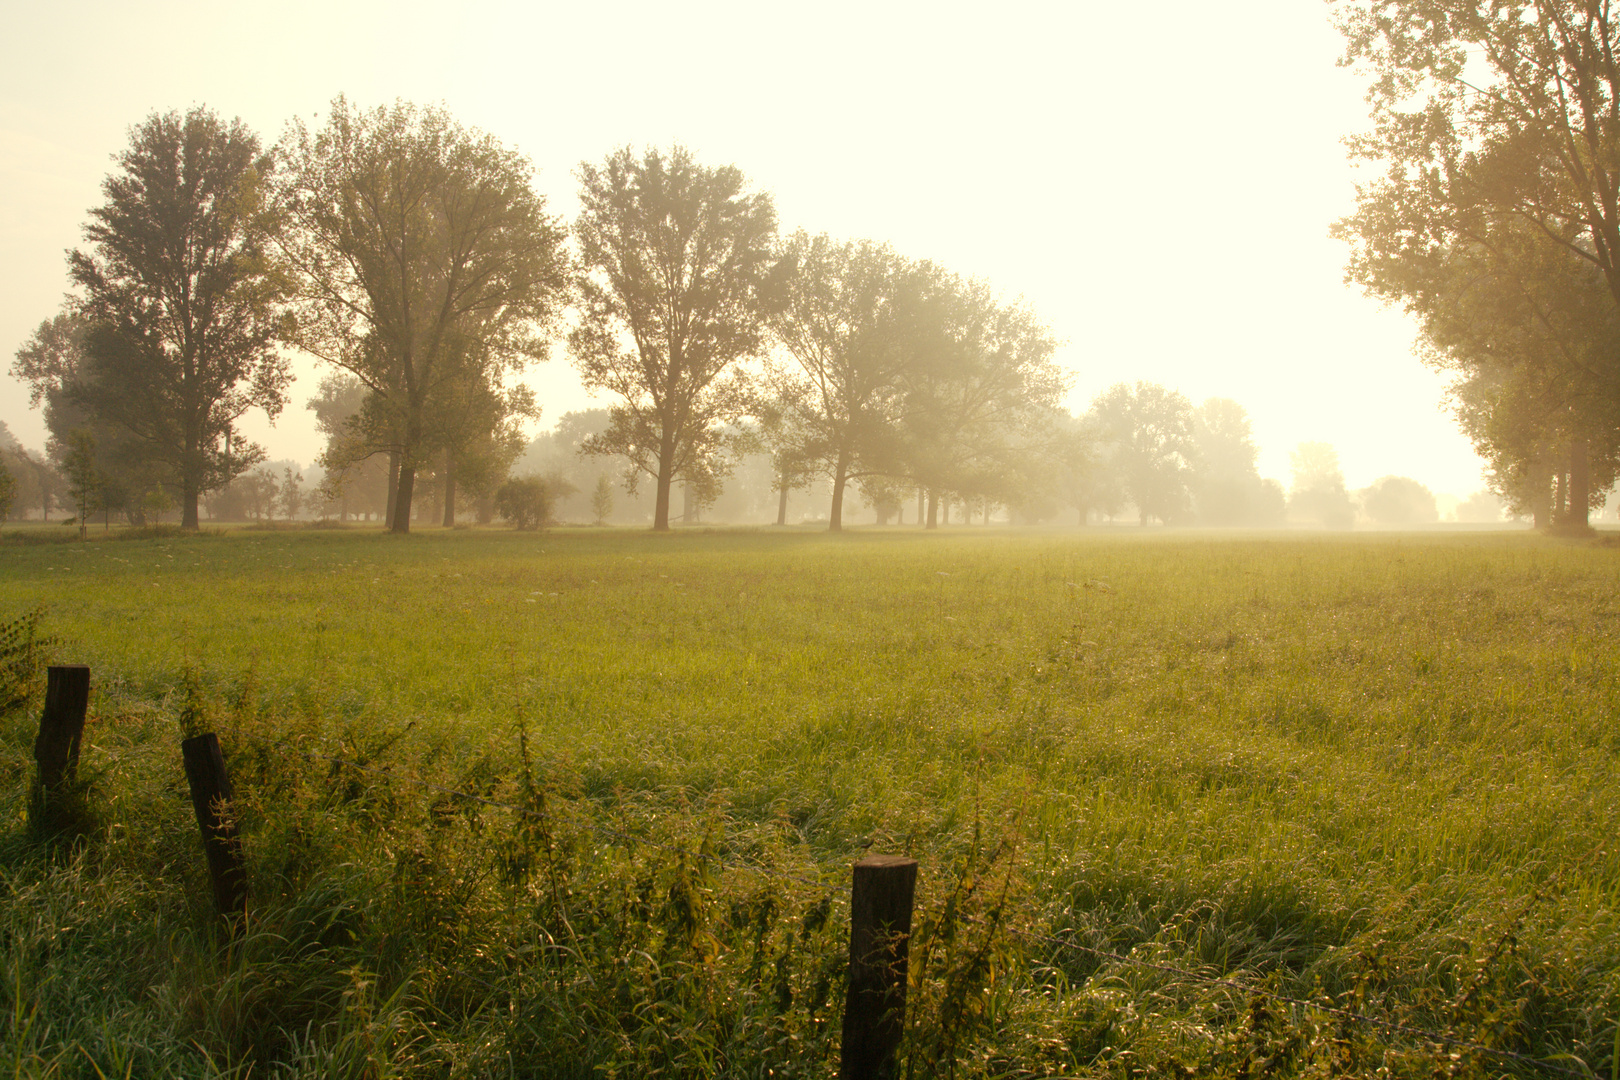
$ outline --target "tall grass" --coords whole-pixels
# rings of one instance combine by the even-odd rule
[[[3,760],[11,838],[3,843],[8,1066],[38,1075],[825,1075],[836,1054],[846,865],[864,850],[908,851],[923,860],[907,1063],[913,1075],[1135,1075],[1145,1072],[1535,1072],[1533,1067],[1345,1019],[1328,1004],[1506,1050],[1611,1070],[1620,992],[1617,904],[1616,550],[1519,534],[1354,537],[1022,534],[976,529],[951,533],[693,534],[431,532],[405,540],[357,532],[289,532],[8,547],[0,556],[0,615],[42,603],[62,661],[92,663],[97,678],[85,762],[102,827],[46,847],[20,833],[33,713],[11,713]],[[256,913],[246,938],[226,948],[213,929],[174,744],[199,715],[221,733],[241,795]],[[527,808],[523,816],[412,784],[409,777]]]

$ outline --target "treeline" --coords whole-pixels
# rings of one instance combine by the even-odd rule
[[[838,530],[856,499],[881,522],[1107,520],[1128,513],[1144,524],[1272,525],[1292,517],[1343,524],[1349,495],[1297,473],[1291,490],[1259,477],[1248,418],[1239,404],[1215,398],[1200,405],[1153,383],[1116,384],[1078,417],[1060,406],[1070,379],[1053,361],[1058,342],[1034,312],[975,280],[871,242],[778,232],[774,204],[734,167],[704,167],[685,149],[620,150],[579,168],[581,214],[566,228],[531,187],[532,164],[485,133],[463,127],[441,110],[404,104],[360,111],[339,97],[317,131],[295,120],[274,148],[204,108],[152,116],[135,128],[68,264],[75,297],[18,349],[12,369],[46,413],[48,460],[18,463],[34,470],[30,498],[137,523],[167,513],[194,529],[205,511],[216,517],[328,516],[379,521],[402,533],[414,522],[650,520],[654,530],[706,517],[786,521],[793,492],[825,504],[809,515]],[[304,350],[330,367],[308,405],[325,440],[317,481],[267,467],[263,448],[242,437],[237,421],[252,408],[276,417],[289,401],[289,349]],[[611,400],[601,413],[569,414],[540,453],[521,434],[540,408],[518,376],[561,339],[586,385]]]

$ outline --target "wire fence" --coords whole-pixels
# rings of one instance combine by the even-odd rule
[[[1258,996],[1413,1038],[1559,1074],[1587,1078],[1596,1076],[1583,1061],[1578,1068],[1515,1051],[1493,1047],[1453,1034],[1412,1026],[1316,1000],[1291,995],[1224,976],[1212,975],[1083,943],[1067,937],[1026,930],[1000,921],[994,922],[966,913],[958,913],[958,919],[990,929],[1000,929],[1024,941],[1074,951],[1206,985],[1234,990],[1250,997]],[[684,848],[594,822],[583,823],[602,836],[677,854],[703,858],[722,868],[743,871],[820,890],[829,890],[835,898],[843,896],[839,888],[847,876],[841,870],[813,878],[747,863],[732,862],[713,854]],[[428,781],[383,767],[365,765],[330,755],[314,753],[279,740],[276,744],[309,760],[318,760],[403,782],[423,789],[524,816],[540,816],[531,809]]]

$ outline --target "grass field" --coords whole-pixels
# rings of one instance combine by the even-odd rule
[[[24,824],[36,703],[8,718],[3,753],[7,813],[1,863],[5,1068],[19,1075],[824,1076],[836,1070],[848,864],[865,850],[907,852],[922,860],[906,1065],[910,1075],[1558,1075],[1480,1045],[1611,1078],[1620,1045],[1620,683],[1620,547],[1512,533],[1355,535],[968,531],[825,534],[440,531],[400,539],[361,531],[256,532],[82,543],[0,541],[0,619],[43,604],[54,659],[92,664],[97,682],[85,754],[89,817],[78,838],[43,840]],[[216,942],[176,745],[182,730],[218,730],[235,774],[254,890],[250,932],[228,950]],[[411,783],[413,778],[529,808],[526,818]],[[1328,1005],[1459,1040],[1456,1044],[1346,1018]]]

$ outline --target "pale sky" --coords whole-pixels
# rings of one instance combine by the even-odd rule
[[[576,210],[574,168],[621,145],[686,143],[704,164],[733,164],[775,197],[782,228],[877,240],[1024,297],[1066,343],[1058,359],[1074,376],[1073,409],[1115,381],[1158,381],[1193,398],[1233,397],[1250,411],[1264,474],[1288,482],[1288,451],[1305,439],[1335,444],[1352,488],[1389,473],[1415,476],[1437,492],[1464,496],[1482,487],[1481,463],[1442,405],[1443,380],[1415,359],[1411,323],[1342,283],[1345,251],[1326,231],[1353,206],[1353,178],[1339,139],[1366,124],[1362,79],[1335,66],[1341,45],[1320,0],[1167,0],[1150,8],[1112,3],[1023,4],[493,3],[91,3],[29,4],[9,0],[0,80],[0,365],[59,304],[67,287],[64,250],[83,244],[80,231],[130,127],[154,112],[205,104],[275,140],[294,114],[315,124],[339,92],[363,108],[402,99],[437,104],[531,156],[548,206],[571,222]],[[321,448],[304,404],[323,372],[303,363],[290,406],[273,428],[257,416],[246,427],[273,457],[310,462]],[[549,420],[590,403],[561,348],[531,378]],[[43,447],[46,432],[21,383],[0,374],[0,417],[27,446]]]

